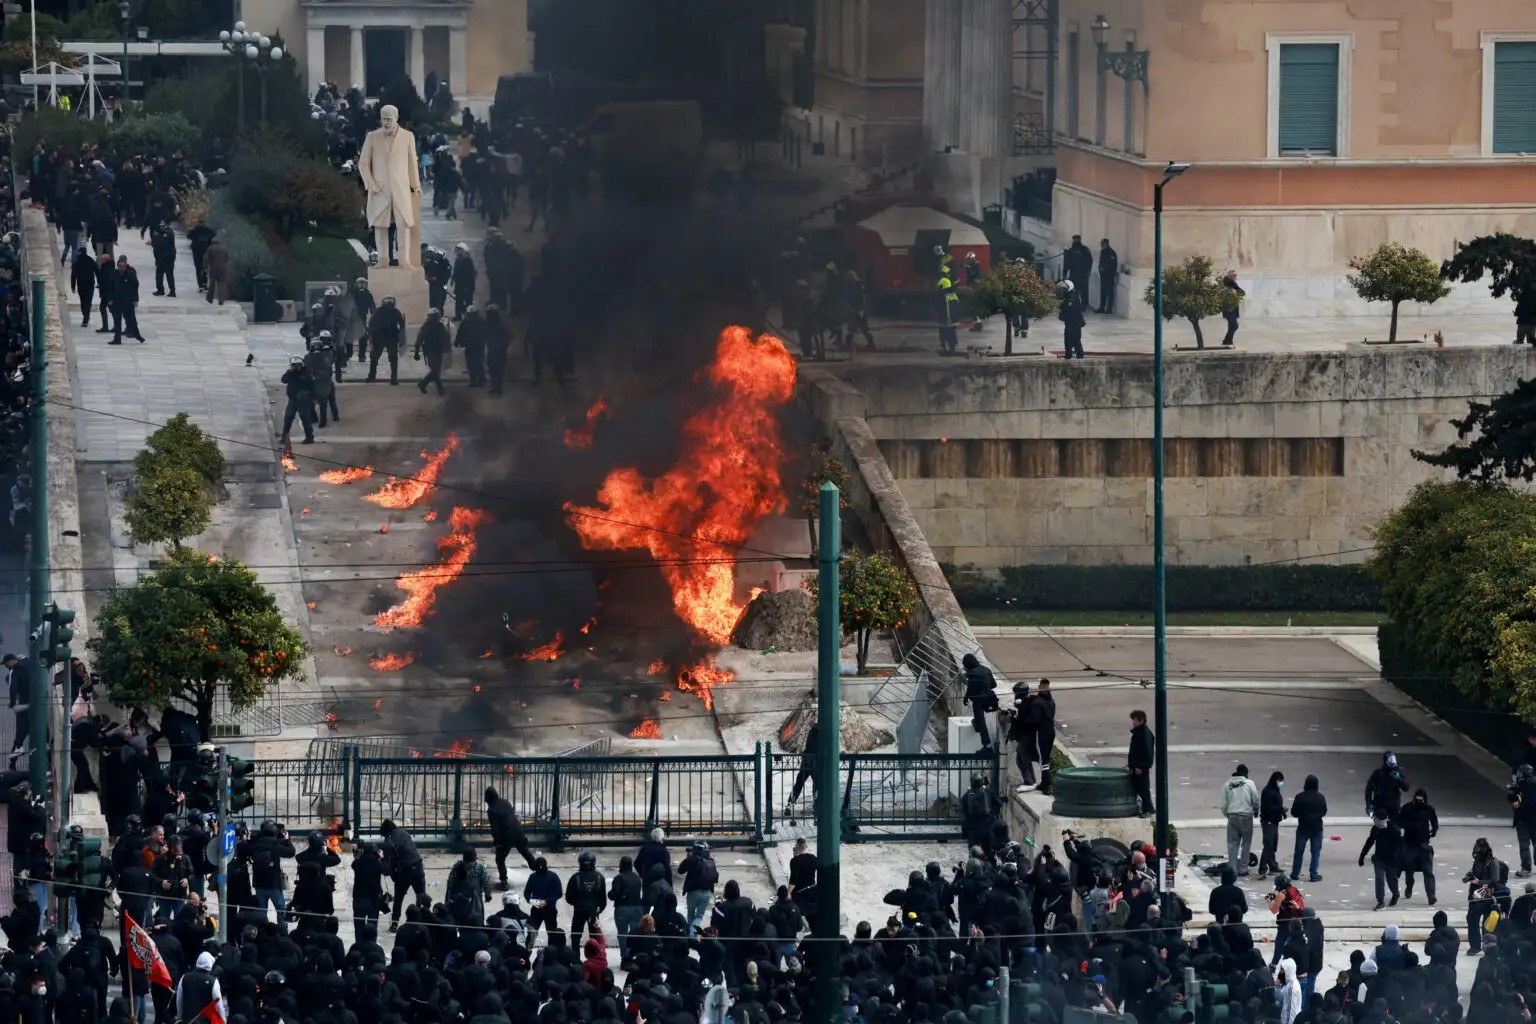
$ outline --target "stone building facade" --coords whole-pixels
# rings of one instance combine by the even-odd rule
[[[1438,449],[1456,438],[1450,419],[1464,415],[1469,399],[1499,395],[1518,379],[1536,374],[1536,351],[1510,346],[1396,350],[1360,344],[1341,352],[1175,356],[1168,363],[1165,461],[1168,556],[1172,564],[1235,565],[1283,561],[1351,562],[1368,558],[1374,528],[1417,484],[1441,473],[1411,457],[1414,449]],[[1107,360],[1080,364],[1033,361],[920,368],[857,364],[838,373],[845,391],[837,415],[860,415],[939,562],[988,568],[1028,564],[1144,564],[1150,561],[1152,533],[1151,363]]]

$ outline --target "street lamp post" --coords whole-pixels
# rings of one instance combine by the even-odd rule
[[[129,61],[129,33],[131,14],[131,6],[128,0],[119,0],[118,7],[121,23],[123,46],[123,101],[125,112],[131,90],[131,79]]]
[[[255,65],[261,78],[260,114],[262,124],[266,122],[266,74],[268,63],[280,60],[284,54],[281,47],[273,46],[270,37],[247,30],[245,22],[237,21],[232,30],[220,31],[219,40],[224,49],[238,61],[237,91],[237,133],[243,135],[245,127],[245,65],[248,60]]]
[[[1163,178],[1154,188],[1154,412],[1153,466],[1154,486],[1154,637],[1156,814],[1155,819],[1155,842],[1161,859],[1170,856],[1168,761],[1169,730],[1167,696],[1166,644],[1167,633],[1166,606],[1164,411],[1163,282],[1162,218],[1164,188],[1189,169],[1190,164],[1170,162],[1165,168]],[[1173,893],[1164,887],[1163,874],[1164,864],[1158,864],[1160,892],[1165,915],[1171,914]]]

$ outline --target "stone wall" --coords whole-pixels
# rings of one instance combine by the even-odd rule
[[[1439,473],[1411,458],[1414,448],[1434,448],[1455,440],[1450,418],[1465,414],[1468,400],[1493,396],[1536,371],[1536,351],[1511,346],[1444,349],[1356,345],[1343,353],[1173,355],[1168,359],[1165,463],[1168,554],[1174,564],[1223,565],[1290,561],[1353,562],[1369,557],[1374,526],[1419,483]],[[1142,359],[1068,363],[1030,359],[923,367],[853,363],[836,371],[851,388],[839,416],[847,416],[861,395],[865,423],[937,561],[991,568],[1022,563],[1134,564],[1151,562],[1151,363]]]

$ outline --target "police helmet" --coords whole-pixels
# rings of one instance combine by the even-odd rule
[[[267,972],[263,979],[262,987],[265,989],[274,989],[282,987],[286,982],[285,976],[279,971],[273,970]]]
[[[696,840],[692,845],[692,851],[699,853],[708,853],[710,848],[706,840]]]
[[[397,303],[395,297],[391,295],[392,296],[385,296],[382,300],[382,305],[392,307]]]
[[[318,338],[322,340],[328,340],[333,336],[330,330],[321,330],[318,335]]]
[[[34,832],[29,837],[29,843],[36,845],[41,845],[44,841],[44,835],[40,832]]]
[[[85,834],[84,827],[79,822],[69,823],[67,830],[67,834],[71,839],[79,838],[83,838]]]
[[[440,309],[432,308],[427,311],[427,316],[430,318],[434,318],[441,317],[442,314]]]
[[[312,303],[311,310],[313,312],[319,312],[323,311],[322,303],[318,302]]]
[[[312,831],[308,837],[308,842],[311,848],[317,848],[325,844],[326,838],[320,831]]]
[[[596,855],[591,851],[583,851],[578,858],[578,865],[581,870],[595,869],[596,865]]]
[[[131,814],[126,817],[125,822],[127,831],[132,832],[136,832],[142,829],[143,825],[143,821],[140,815],[136,814]]]
[[[366,277],[358,277],[355,282],[355,287],[359,290],[367,290],[368,285],[368,281]]]
[[[1064,296],[1071,294],[1074,290],[1074,283],[1070,280],[1063,280],[1058,285],[1058,292]]]

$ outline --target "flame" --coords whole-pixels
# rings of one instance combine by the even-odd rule
[[[551,662],[557,659],[565,653],[562,646],[564,638],[560,631],[556,631],[553,639],[545,644],[522,653],[510,656],[512,660],[531,661],[546,661]]]
[[[594,403],[585,414],[584,422],[578,427],[564,430],[564,443],[566,447],[578,450],[590,449],[593,444],[598,423],[608,416],[609,408],[601,392]]]
[[[455,759],[468,757],[473,742],[467,739],[452,740],[448,749],[434,752],[433,758],[450,758]]]
[[[306,607],[312,610],[317,608],[317,602],[311,601],[306,603]]]
[[[705,640],[725,644],[744,608],[733,600],[735,548],[745,542],[760,519],[785,507],[779,471],[782,457],[777,410],[792,397],[796,365],[780,340],[767,334],[754,339],[747,328],[732,326],[721,333],[713,363],[706,370],[707,379],[722,390],[718,398],[685,421],[683,450],[677,463],[659,478],[647,479],[634,467],[611,471],[598,492],[596,506],[566,505],[568,525],[576,532],[584,548],[591,550],[647,549],[661,564],[660,569],[672,591],[675,613]]]
[[[592,628],[596,625],[597,621],[596,617],[590,617],[580,628],[579,632],[583,635],[588,634]]]
[[[380,525],[378,529],[378,533],[383,534],[387,534],[389,531],[389,523],[385,523]]]
[[[658,659],[649,664],[647,670],[647,674],[651,676],[665,674],[668,670],[668,666],[664,660]]]
[[[380,709],[382,704],[382,697],[375,699],[373,707],[376,711]]]
[[[490,658],[494,657],[494,650],[488,649],[479,656],[480,660],[490,659]]]
[[[423,521],[428,523],[437,521],[439,514],[436,509],[429,509],[422,517]]]
[[[298,468],[297,464],[291,453],[285,451],[280,458],[280,463],[285,471],[293,472],[297,472]]]
[[[677,677],[678,688],[683,691],[695,693],[701,698],[707,710],[713,708],[712,691],[714,687],[732,682],[736,678],[731,671],[718,667],[712,655],[708,655],[697,664],[682,670]]]
[[[339,829],[339,822],[332,824],[326,840],[326,845],[331,852],[339,854],[341,852],[342,840],[341,834],[335,830]]]
[[[352,652],[352,648],[348,647],[344,648],[339,646],[333,646],[333,653],[339,656],[349,656]]]
[[[442,558],[437,565],[400,576],[396,583],[397,588],[409,595],[404,601],[376,616],[375,625],[385,627],[418,626],[433,609],[439,588],[462,574],[475,550],[477,527],[489,517],[486,511],[456,506],[450,514],[450,533],[436,542]]]
[[[326,471],[319,474],[319,479],[327,484],[343,485],[369,478],[375,473],[372,465],[363,467],[350,467]]]
[[[654,719],[646,718],[627,735],[631,738],[658,740],[662,739],[662,733],[658,723]]]
[[[333,712],[328,712],[323,716],[328,727],[332,729],[335,729],[339,721],[338,716]]]
[[[398,671],[414,663],[417,657],[415,653],[408,652],[403,654],[390,653],[383,655],[374,656],[369,659],[369,667],[377,671]]]
[[[382,507],[394,509],[408,509],[422,501],[435,486],[449,457],[459,451],[459,440],[455,434],[450,433],[446,445],[436,453],[420,452],[425,464],[415,476],[392,476],[378,492],[364,496],[366,500]]]
[[[664,691],[659,694],[658,700],[663,701],[670,701],[671,697],[671,691]]]
[[[312,511],[310,507],[302,507],[301,510],[301,514],[308,515]]]

